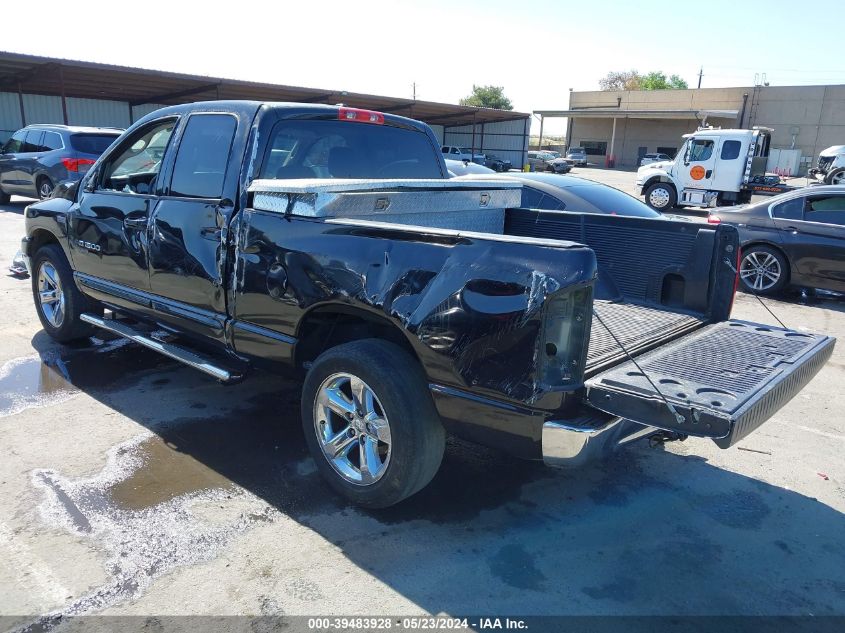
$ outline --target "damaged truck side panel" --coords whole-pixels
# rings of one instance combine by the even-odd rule
[[[93,333],[92,326],[120,334],[228,383],[265,368],[305,371],[301,414],[305,439],[321,473],[334,488],[355,503],[371,507],[391,506],[419,490],[436,474],[445,447],[444,431],[555,465],[572,466],[650,433],[710,437],[726,448],[754,430],[800,390],[831,355],[833,339],[728,320],[735,286],[738,236],[732,227],[519,208],[519,185],[513,182],[450,180],[436,139],[429,126],[397,116],[343,107],[223,101],[167,107],[139,120],[101,157],[81,182],[56,198],[27,207],[23,252],[30,260],[36,309],[46,333],[62,343]]]

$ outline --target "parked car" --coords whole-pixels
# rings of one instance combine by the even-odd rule
[[[532,171],[539,172],[568,173],[572,167],[572,163],[564,158],[556,158],[546,151],[528,151],[527,158],[528,163],[531,167]]]
[[[494,155],[487,154],[484,166],[498,172],[508,172],[512,167],[512,162]]]
[[[433,131],[425,124],[394,115],[337,106],[222,101],[170,106],[143,117],[107,150],[74,189],[26,208],[23,253],[30,261],[34,307],[46,334],[64,344],[102,329],[163,354],[227,384],[272,369],[305,374],[300,411],[305,442],[319,472],[337,492],[363,507],[387,507],[423,489],[440,468],[447,432],[557,466],[575,467],[639,438],[701,436],[726,449],[742,440],[800,391],[831,355],[835,341],[830,337],[729,320],[737,276],[730,258],[739,246],[735,227],[520,208],[520,184],[511,179],[450,180]],[[131,162],[153,145],[165,147],[161,165]],[[288,153],[280,166],[272,151],[278,147]],[[760,371],[770,361],[777,371]]]
[[[512,172],[505,175],[487,176],[481,175],[473,176],[473,180],[484,179],[511,179],[522,183],[521,207],[536,209],[659,219],[668,217],[655,211],[638,199],[610,186],[577,176],[537,173]]]
[[[665,153],[646,153],[641,159],[639,165],[644,166],[649,164],[662,162],[666,161],[670,161],[673,159]]]
[[[587,155],[585,149],[582,147],[573,147],[569,149],[565,157],[570,160],[577,166],[587,166]]]
[[[466,160],[483,165],[486,158],[484,154],[480,153],[474,153],[468,148],[453,146],[442,146],[441,150],[444,159],[459,160]]]
[[[743,289],[762,295],[775,295],[789,285],[845,292],[845,186],[833,186],[819,185],[776,196],[758,203],[735,207],[726,207],[710,213],[708,219],[711,224],[729,224],[738,228],[741,242],[740,278]]]
[[[456,177],[479,174],[493,174],[498,173],[493,170],[482,165],[468,161],[459,161],[448,159],[444,161],[451,177]]]
[[[123,131],[116,128],[100,128],[37,124],[28,126],[14,133],[0,150],[0,203],[8,203],[11,194],[44,199],[49,198],[58,183],[65,180],[79,180],[103,152]]]

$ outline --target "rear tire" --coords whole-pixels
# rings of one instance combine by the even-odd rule
[[[321,354],[309,369],[303,388],[301,411],[303,428],[308,448],[322,476],[339,493],[353,503],[367,508],[384,508],[395,504],[412,495],[429,483],[439,469],[445,446],[445,433],[431,397],[424,372],[415,358],[398,346],[380,339],[363,339],[334,347]]]
[[[644,195],[646,204],[653,209],[660,212],[669,210],[673,208],[677,202],[677,194],[674,187],[668,183],[658,182],[649,186],[646,190]]]
[[[45,200],[51,197],[54,189],[54,185],[48,176],[40,176],[37,182],[37,190],[38,196],[41,200]]]
[[[833,171],[827,175],[825,179],[825,183],[831,185],[845,185],[845,168],[841,168]]]
[[[32,262],[32,290],[36,311],[46,333],[61,344],[93,335],[94,327],[80,320],[80,315],[85,312],[97,312],[102,309],[92,300],[80,292],[76,286],[70,266],[59,244],[47,244],[37,251]]]
[[[742,251],[739,271],[742,290],[759,295],[768,296],[776,295],[783,291],[789,280],[789,265],[783,254],[774,248],[762,245],[756,245]]]

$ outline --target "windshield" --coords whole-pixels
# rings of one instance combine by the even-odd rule
[[[333,120],[283,120],[276,125],[259,176],[268,179],[319,178],[442,178],[440,154],[427,135],[420,131],[386,125],[373,125]]]
[[[584,154],[585,152],[584,148],[577,147],[575,148],[571,148],[569,151],[570,154]]]

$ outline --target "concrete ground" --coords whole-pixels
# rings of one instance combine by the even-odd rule
[[[298,418],[299,385],[267,374],[235,386],[224,388],[201,374],[125,342],[100,339],[63,349],[45,336],[34,313],[28,280],[17,279],[0,274],[0,605],[3,628],[26,624],[39,614],[310,614],[480,614],[845,615],[845,345],[842,340],[824,370],[790,403],[737,447],[721,451],[711,441],[692,439],[655,449],[642,442],[599,464],[577,471],[555,471],[462,443],[450,441],[441,472],[427,489],[393,509],[369,513],[344,503],[321,482],[306,452]],[[789,327],[845,338],[845,302],[822,299],[808,306],[789,299],[767,302]],[[21,200],[0,209],[0,269],[5,272],[23,231]],[[774,320],[752,296],[738,295],[733,316],[766,323]]]

